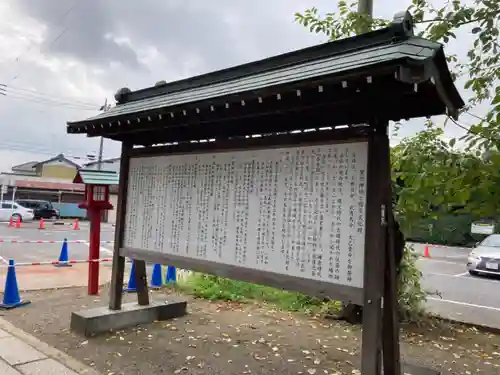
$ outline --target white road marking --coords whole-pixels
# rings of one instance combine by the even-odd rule
[[[489,306],[474,304],[456,301],[451,300],[447,300],[433,297],[429,297],[426,299],[440,302],[453,304],[458,305],[475,308],[490,310],[495,311],[500,311],[500,308]]]
[[[456,277],[456,276],[451,274],[437,273],[431,272],[427,272],[422,275],[425,277],[425,275],[431,275],[447,277]]]
[[[104,247],[100,246],[100,251],[101,251],[108,254],[113,255],[113,251]],[[84,243],[87,245],[88,246],[90,245],[88,241]]]
[[[460,278],[463,280],[471,281],[475,281],[487,283],[491,283],[497,285],[498,285],[499,281],[485,278],[470,276],[468,272],[461,274],[454,275],[450,274],[435,273],[429,272],[424,272],[422,278],[425,279],[427,274],[428,275],[433,276],[437,276],[453,278]]]
[[[442,260],[438,260],[430,258],[420,258],[419,261],[430,261],[442,263],[452,264],[457,265],[457,264],[459,265],[460,263],[449,261]]]
[[[113,250],[108,249],[104,247],[100,247],[100,251],[107,253],[111,255],[113,255]]]

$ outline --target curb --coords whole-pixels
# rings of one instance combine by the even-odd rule
[[[492,327],[491,327],[484,325],[479,324],[460,321],[449,318],[445,318],[438,315],[432,314],[428,314],[428,316],[441,322],[444,323],[454,324],[461,325],[468,328],[473,328],[481,332],[485,333],[489,333],[497,335],[500,335],[500,328]]]
[[[21,340],[35,349],[41,352],[47,356],[59,362],[67,367],[71,370],[81,375],[101,375],[99,372],[85,365],[64,353],[39,340],[16,327],[9,322],[2,318],[0,318],[0,328],[5,331]]]

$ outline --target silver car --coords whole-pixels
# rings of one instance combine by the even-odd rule
[[[468,256],[467,265],[468,272],[472,275],[485,274],[496,275],[500,275],[500,234],[491,234],[482,241],[476,244],[475,248],[470,253]]]

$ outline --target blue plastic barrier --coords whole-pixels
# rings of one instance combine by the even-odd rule
[[[84,219],[87,217],[87,213],[85,209],[82,209],[78,207],[78,203],[52,203],[53,207],[59,210],[61,218],[75,218]]]

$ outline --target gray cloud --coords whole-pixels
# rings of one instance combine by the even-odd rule
[[[320,39],[313,37],[300,26],[293,23],[294,12],[312,5],[300,0],[282,0],[243,2],[227,0],[212,1],[184,0],[159,1],[155,0],[126,0],[116,1],[80,0],[64,21],[58,24],[62,15],[74,4],[57,0],[16,0],[17,6],[30,16],[46,24],[48,29],[44,46],[48,53],[70,55],[87,63],[105,66],[112,62],[119,62],[134,70],[141,66],[136,53],[130,46],[118,44],[104,37],[109,33],[119,37],[128,37],[137,46],[153,45],[165,56],[180,64],[195,55],[204,61],[204,69],[211,70],[226,67],[312,44]],[[52,43],[65,27],[69,28],[56,43]],[[325,6],[330,2],[320,0]]]
[[[308,30],[294,22],[294,13],[315,6],[324,11],[332,11],[336,5],[330,0],[261,0],[245,1],[223,0],[107,0],[10,0],[10,6],[15,8],[20,19],[11,21],[23,24],[23,17],[30,17],[45,26],[42,45],[34,48],[37,58],[23,58],[9,69],[20,75],[14,82],[17,86],[35,88],[40,92],[65,97],[69,100],[82,100],[101,103],[106,95],[110,100],[118,88],[126,86],[135,89],[153,85],[158,80],[170,81],[263,58],[325,41],[324,37],[312,34]],[[98,140],[89,140],[79,136],[65,135],[65,121],[72,119],[79,119],[93,115],[92,111],[72,110],[26,101],[0,98],[0,130],[10,139],[25,143],[28,151],[36,144],[56,154],[62,152],[83,154],[97,148]],[[381,0],[375,3],[375,14],[390,18],[395,10],[389,0]],[[118,145],[108,142],[105,147],[105,155],[114,156],[118,153]],[[0,70],[0,84],[11,78]],[[83,93],[69,92],[71,87],[81,89]],[[75,7],[66,17],[62,17],[76,2]],[[411,1],[405,0],[399,7],[404,8]],[[16,38],[12,35],[0,35],[6,38]],[[0,166],[3,171],[5,162]]]

